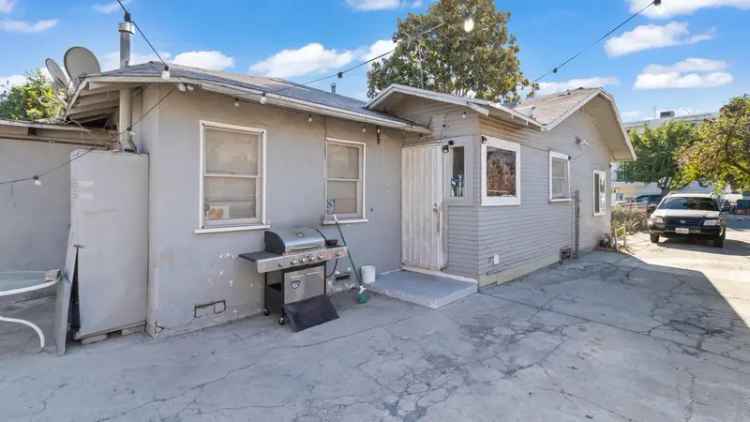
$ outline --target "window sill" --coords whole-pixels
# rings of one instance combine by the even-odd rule
[[[269,225],[254,225],[250,226],[224,227],[207,228],[195,229],[193,234],[204,234],[219,233],[236,232],[249,231],[264,230],[272,227]]]
[[[570,202],[573,200],[570,198],[560,198],[556,199],[549,199],[549,202],[552,203],[557,203]]]
[[[349,219],[347,220],[339,220],[338,223],[341,224],[353,224],[368,223],[368,219]],[[336,223],[335,221],[331,220],[325,220],[321,223],[324,225],[335,225]]]
[[[593,216],[596,217],[606,216],[606,210],[605,212],[595,213],[594,212]]]

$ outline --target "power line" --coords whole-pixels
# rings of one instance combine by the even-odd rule
[[[34,175],[10,180],[0,181],[0,186],[5,185],[10,185],[23,182],[32,181],[36,184],[41,185],[41,178],[46,176],[69,165],[74,161],[97,149],[96,146],[88,149],[83,153],[76,156],[56,166]],[[176,88],[172,88],[156,102],[153,106],[148,109],[134,122],[126,129],[112,135],[113,140],[124,133],[131,131],[133,127],[138,125],[145,120],[148,115],[159,107],[171,94],[175,92]]]
[[[534,80],[535,84],[551,74],[557,74],[559,70],[582,55],[584,53],[606,39],[634,19],[642,14],[648,9],[653,6],[657,6],[661,5],[661,0],[652,0],[649,4],[632,14],[626,19],[611,29],[588,46],[568,58],[551,70],[543,74]]]
[[[165,60],[164,60],[146,35],[144,31],[143,31],[135,20],[132,20],[132,22],[139,33],[144,39],[150,48],[165,67],[165,69],[169,69],[169,67]],[[131,15],[130,13],[121,0],[116,0],[119,5],[125,14],[126,20],[130,20]]]

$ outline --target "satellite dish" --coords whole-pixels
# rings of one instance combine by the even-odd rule
[[[70,85],[70,80],[66,72],[51,58],[46,58],[45,63],[46,67],[50,74],[52,78],[54,87],[57,91],[61,91],[67,95],[69,91]]]
[[[100,65],[95,55],[88,49],[81,47],[72,47],[65,52],[64,59],[64,64],[68,74],[72,80],[78,80],[82,75],[100,73],[101,71]]]

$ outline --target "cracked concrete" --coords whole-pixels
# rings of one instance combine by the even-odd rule
[[[341,319],[295,334],[277,326],[270,318],[258,317],[175,337],[152,339],[137,335],[86,346],[72,346],[64,357],[55,357],[53,349],[33,354],[35,337],[21,327],[0,325],[0,405],[3,420],[14,421],[313,421],[581,421],[750,421],[750,222],[734,222],[725,251],[701,245],[669,242],[656,246],[640,235],[632,241],[633,256],[596,252],[570,263],[542,270],[509,284],[489,288],[437,311],[374,296],[367,305],[356,305],[349,293],[334,297]],[[51,300],[37,299],[2,309],[5,314],[41,317],[43,329],[50,331]]]

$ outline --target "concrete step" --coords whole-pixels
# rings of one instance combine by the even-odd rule
[[[477,284],[441,276],[407,271],[396,271],[377,275],[376,282],[366,287],[373,292],[402,301],[413,303],[433,309],[437,309],[477,292]]]

